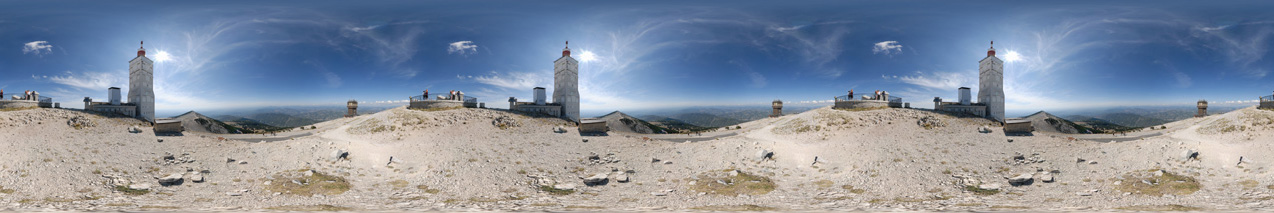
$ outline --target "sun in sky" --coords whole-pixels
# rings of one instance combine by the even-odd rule
[[[580,56],[580,62],[584,62],[585,63],[595,61],[597,58],[596,53],[595,55],[592,51],[584,50],[583,50]]]
[[[1006,63],[1011,63],[1015,62],[1020,61],[1022,60],[1022,56],[1017,51],[1009,50],[1005,53],[1004,59]]]
[[[156,63],[161,63],[166,62],[172,60],[172,56],[166,51],[160,50],[155,54],[154,59]]]

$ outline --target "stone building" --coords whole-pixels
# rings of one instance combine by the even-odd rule
[[[153,61],[146,57],[146,53],[144,47],[139,47],[136,57],[129,61],[130,66],[129,77],[130,89],[127,103],[121,102],[120,88],[116,87],[108,88],[109,102],[93,102],[91,98],[85,97],[85,106],[84,110],[101,112],[114,113],[137,118],[150,122],[155,122],[155,111],[154,102],[155,96],[153,90]]]
[[[780,100],[774,100],[772,103],[772,109],[773,109],[772,113],[769,117],[778,117],[782,116],[782,110],[783,102]]]
[[[348,118],[357,116],[357,112],[358,102],[352,99],[347,102],[347,109],[348,109],[347,113],[344,117]]]
[[[943,102],[940,97],[935,97],[935,110],[951,112],[964,113],[987,118],[999,122],[1005,122],[1005,109],[1004,104],[1005,96],[1003,90],[1003,61],[996,57],[996,52],[993,46],[988,49],[986,57],[979,61],[979,86],[978,101],[975,103],[971,101],[971,89],[967,87],[962,87],[958,89],[959,98],[957,102]]]
[[[1203,117],[1207,116],[1207,110],[1208,102],[1205,100],[1199,100],[1197,103],[1197,109],[1198,109],[1197,113],[1194,117]]]
[[[518,111],[543,114],[561,118],[578,123],[580,122],[580,95],[578,89],[578,61],[571,57],[569,46],[563,49],[561,57],[554,61],[554,89],[552,103],[547,103],[545,92],[545,88],[537,87],[533,89],[534,98],[533,102],[518,102],[515,97],[509,97],[510,111]]]

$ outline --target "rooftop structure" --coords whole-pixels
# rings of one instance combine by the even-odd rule
[[[1260,101],[1258,108],[1263,109],[1274,109],[1274,95],[1269,95],[1271,96],[1265,96],[1259,97],[1259,101]]]
[[[783,102],[780,100],[775,100],[772,102],[772,106],[773,110],[770,116],[771,117],[778,117],[782,116],[782,112]]]

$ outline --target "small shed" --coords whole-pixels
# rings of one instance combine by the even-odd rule
[[[1004,126],[1004,130],[1006,134],[1028,134],[1034,131],[1031,120],[1025,119],[1006,119]]]
[[[581,134],[605,134],[609,129],[606,120],[598,119],[582,119],[579,124],[579,130]]]
[[[180,134],[184,129],[181,120],[173,119],[156,119],[154,127],[154,132],[157,134]]]

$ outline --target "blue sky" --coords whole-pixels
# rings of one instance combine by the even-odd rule
[[[790,102],[821,102],[852,89],[863,92],[883,89],[923,108],[935,96],[953,99],[959,86],[977,87],[977,61],[983,58],[991,40],[1005,61],[1007,107],[1009,112],[1143,105],[1188,104],[1200,99],[1222,102],[1251,101],[1274,90],[1274,61],[1268,53],[1274,33],[1274,2],[1266,1],[779,1],[519,1],[237,1],[5,1],[0,9],[0,86],[8,95],[32,88],[70,107],[78,106],[82,97],[105,98],[108,86],[127,88],[127,61],[134,57],[138,42],[145,39],[149,57],[155,60],[157,111],[170,112],[275,106],[340,104],[349,99],[371,102],[401,101],[426,89],[436,93],[459,89],[493,106],[502,106],[507,97],[530,98],[533,86],[552,87],[552,64],[568,39],[575,57],[581,61],[580,78],[583,111],[596,112],[701,106],[765,104],[777,98]]]

